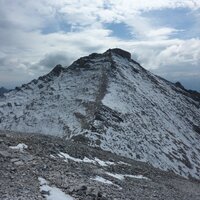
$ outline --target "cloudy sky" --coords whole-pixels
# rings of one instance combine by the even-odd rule
[[[122,48],[132,53],[132,58],[139,62],[142,66],[159,75],[172,81],[180,81],[188,88],[200,90],[200,0],[0,0],[0,86],[11,87],[24,83],[48,72],[57,64],[68,65],[73,61],[81,56],[87,55],[94,52],[103,52],[109,48]]]

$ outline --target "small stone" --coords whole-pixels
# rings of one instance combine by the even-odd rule
[[[22,154],[21,156],[20,154],[20,159],[25,162],[28,162],[33,160],[33,156],[28,154]]]
[[[0,137],[8,137],[7,134],[0,134]]]
[[[77,193],[77,195],[82,196],[86,194],[86,192],[82,190],[78,190]]]
[[[87,186],[83,185],[80,187],[80,190],[84,190],[83,191],[87,190]]]
[[[98,195],[98,190],[95,188],[88,188],[87,193],[86,194],[92,197],[95,197],[95,199]]]
[[[100,197],[102,197],[103,196],[101,192],[98,192],[97,196]]]
[[[107,200],[107,198],[103,196],[101,197],[100,197],[97,199],[103,200]]]
[[[17,162],[20,160],[18,158],[14,158],[10,160],[12,163]]]
[[[24,164],[22,161],[16,161],[18,162],[14,162],[14,163],[16,166],[20,166]]]
[[[69,191],[70,195],[71,194],[75,191],[74,187],[71,186],[68,191]]]
[[[17,171],[17,169],[13,167],[10,169],[11,174],[12,173],[13,173]]]
[[[41,194],[43,197],[51,195],[50,194],[50,192],[48,191],[43,190],[42,189]]]

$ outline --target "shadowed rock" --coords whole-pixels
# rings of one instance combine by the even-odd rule
[[[125,58],[130,59],[131,59],[131,54],[127,51],[117,48],[113,48],[115,49],[110,49],[106,51],[106,53],[110,53],[111,52],[119,55]]]

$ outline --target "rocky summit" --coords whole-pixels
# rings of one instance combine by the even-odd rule
[[[61,137],[65,142],[70,141],[77,142],[92,147],[111,152],[124,157],[148,163],[155,167],[166,171],[170,171],[187,178],[200,179],[200,106],[199,93],[187,90],[179,84],[174,84],[145,70],[140,64],[131,59],[130,53],[120,49],[110,49],[101,54],[94,53],[88,56],[80,58],[71,65],[67,67],[63,67],[59,64],[48,74],[21,86],[6,94],[0,100],[0,129],[19,132],[43,134]]]

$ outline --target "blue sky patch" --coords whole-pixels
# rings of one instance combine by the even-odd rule
[[[67,23],[67,21],[60,15],[56,15],[54,20],[49,22],[43,27],[41,32],[43,33],[41,34],[49,34],[57,32],[70,32],[71,30],[71,24]]]
[[[110,24],[105,24],[105,28],[112,30],[112,34],[111,35],[115,37],[119,37],[118,38],[127,40],[129,39],[133,39],[133,36],[132,36],[130,31],[128,27],[123,23],[108,23]]]
[[[178,8],[174,9],[168,9],[154,10],[146,12],[143,12],[142,15],[143,17],[150,18],[153,24],[157,26],[164,26],[180,30],[177,34],[171,36],[174,36],[178,34],[178,37],[182,39],[189,39],[196,36],[197,34],[195,30],[194,31],[195,24],[199,23],[198,22],[196,17],[196,13],[197,15],[198,11],[192,11],[188,8]]]

